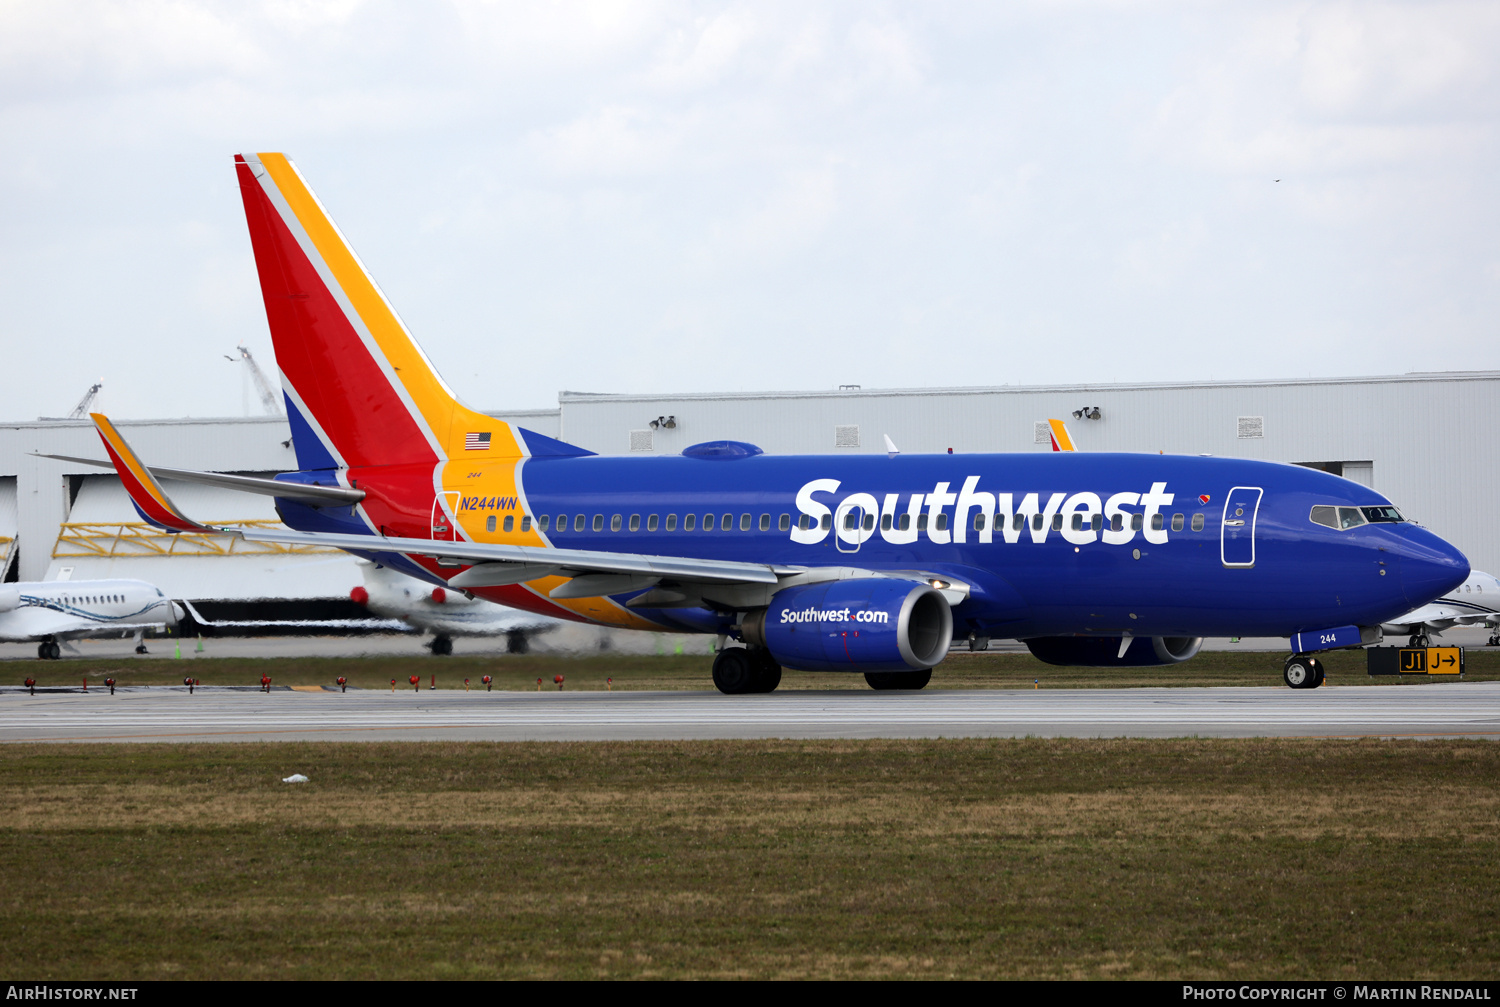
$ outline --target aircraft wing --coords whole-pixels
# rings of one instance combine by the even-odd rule
[[[1432,631],[1439,632],[1457,625],[1477,625],[1486,623],[1489,613],[1476,612],[1471,609],[1445,604],[1440,601],[1422,606],[1384,624],[1393,633],[1410,633],[1417,627],[1424,627]]]
[[[251,529],[232,531],[246,540],[298,545],[315,545],[355,552],[391,552],[432,557],[441,565],[472,567],[448,582],[456,588],[516,583],[556,574],[597,573],[697,581],[776,584],[780,576],[804,572],[804,567],[599,551],[533,547],[457,541]],[[515,580],[496,579],[515,575]]]

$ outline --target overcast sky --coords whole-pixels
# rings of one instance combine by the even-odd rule
[[[552,408],[558,391],[663,392],[1300,377],[1500,368],[1499,3],[1459,3],[742,3],[69,2],[0,0],[0,385],[3,420],[66,414],[95,378],[105,379],[100,404],[119,418],[242,414],[242,366],[223,359],[242,341],[270,368],[273,358],[231,161],[236,151],[288,152],[451,385],[477,408]]]

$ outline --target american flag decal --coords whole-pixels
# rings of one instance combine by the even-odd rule
[[[490,446],[491,436],[491,432],[470,432],[466,433],[465,444],[465,449],[470,451],[477,450],[488,450]]]

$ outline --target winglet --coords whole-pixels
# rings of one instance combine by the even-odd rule
[[[140,460],[110,420],[104,414],[90,413],[91,417],[127,493],[140,516],[153,525],[172,532],[213,532],[217,530],[199,524],[189,519],[173,504],[149,470]]]
[[[888,435],[883,435],[888,457],[894,459],[900,453],[897,447]]]
[[[1062,420],[1054,419],[1048,419],[1050,430],[1051,444],[1053,452],[1072,452],[1076,450],[1065,424]]]

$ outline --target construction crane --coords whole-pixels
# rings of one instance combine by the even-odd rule
[[[242,362],[248,365],[249,375],[255,386],[265,415],[274,416],[282,415],[277,394],[249,350],[243,343],[237,347],[239,354],[238,358],[227,355],[224,356],[232,362]]]
[[[68,420],[83,419],[87,417],[91,406],[102,387],[103,382],[101,378],[90,387],[79,402],[68,415]]]

